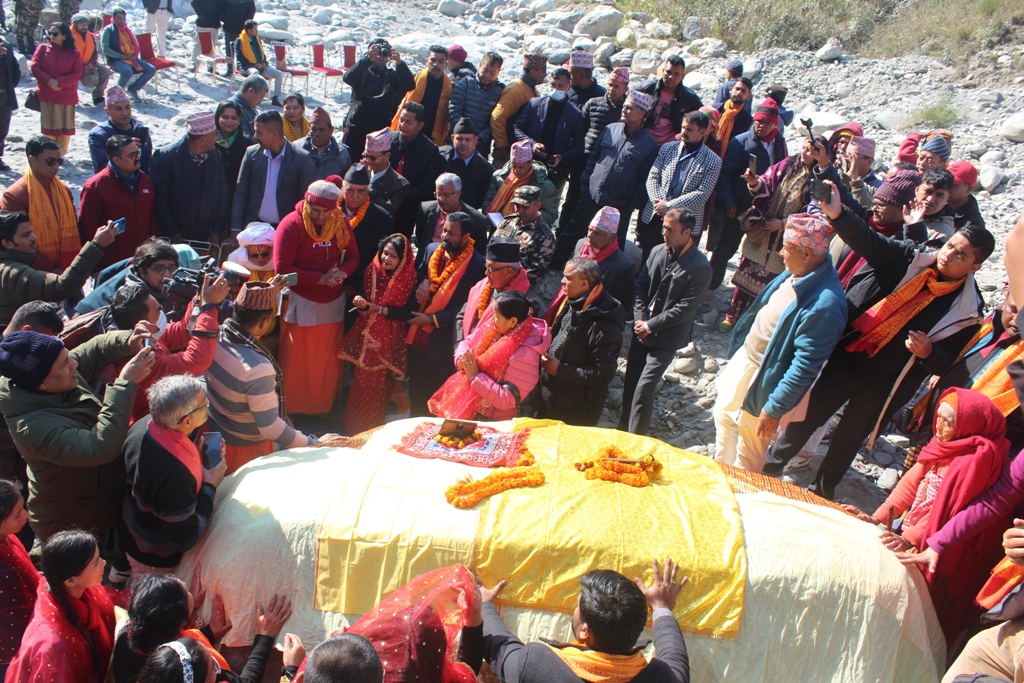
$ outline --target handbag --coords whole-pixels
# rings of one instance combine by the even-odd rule
[[[37,90],[33,88],[28,91],[24,105],[25,108],[37,112],[41,112],[41,108],[40,101],[38,97]]]
[[[769,231],[764,227],[765,219],[755,207],[751,207],[738,216],[738,220],[740,224],[741,228],[747,239],[756,244],[760,245],[768,234]]]

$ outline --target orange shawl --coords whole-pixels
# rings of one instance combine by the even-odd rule
[[[432,140],[438,146],[446,145],[449,127],[448,112],[448,107],[453,87],[450,79],[447,74],[442,74],[442,90],[434,122],[433,130],[429,133]],[[419,103],[423,101],[429,76],[429,70],[425,68],[415,75],[415,88],[406,95],[401,104],[411,101]],[[399,130],[399,120],[402,109],[400,105],[393,118],[390,128],[395,131]]]
[[[494,198],[488,207],[487,213],[500,212],[503,216],[510,215],[512,211],[506,211],[509,201],[513,198],[515,190],[520,187],[527,184],[532,179],[535,174],[535,169],[531,166],[530,172],[526,177],[521,179],[511,170],[496,193]]]
[[[76,30],[72,30],[72,33],[76,47],[81,56],[82,63],[87,66],[95,52],[95,44],[93,36],[87,31],[84,36]]]
[[[1007,369],[1009,364],[1024,358],[1024,340],[1019,339],[1001,351],[995,351],[973,383],[970,388],[983,394],[991,400],[1005,417],[1008,416],[1021,406]],[[989,316],[971,341],[966,346],[964,355],[982,344],[986,345],[996,341],[988,337],[993,333],[992,316]]]
[[[78,230],[76,213],[69,189],[58,177],[50,180],[50,193],[35,176],[29,167],[25,171],[29,208],[28,212],[37,238],[38,254],[54,264],[58,273],[70,266],[82,247]]]
[[[724,110],[718,123],[717,129],[717,133],[721,143],[721,147],[723,155],[728,147],[728,143],[731,137],[735,116],[743,109],[743,105],[735,105],[730,98],[724,104]]]
[[[649,663],[639,651],[628,655],[616,655],[599,652],[585,647],[582,643],[576,642],[561,648],[545,643],[579,678],[590,683],[624,683],[637,677]]]
[[[424,312],[428,317],[443,310],[449,302],[466,271],[472,259],[475,241],[470,237],[466,246],[456,259],[458,264],[444,281],[439,284]],[[416,326],[411,325],[405,341],[416,348],[421,348],[426,344],[429,334],[435,329],[432,325]],[[444,247],[439,245],[435,253],[431,255],[432,260]],[[431,265],[428,261],[428,277],[430,277]]]

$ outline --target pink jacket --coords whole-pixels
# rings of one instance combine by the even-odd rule
[[[494,379],[482,372],[478,372],[471,381],[472,389],[490,405],[480,411],[490,420],[503,420],[517,417],[519,402],[527,397],[538,383],[540,374],[540,356],[547,351],[552,340],[551,334],[546,322],[540,318],[534,318],[532,332],[515,352],[502,378]],[[456,350],[455,359],[460,358],[476,340],[476,335],[481,334],[479,325],[468,338],[460,342]],[[518,399],[505,385],[512,384],[518,389]]]
[[[38,97],[41,101],[53,104],[69,104],[76,105],[78,101],[78,84],[84,70],[80,54],[76,49],[55,48],[46,43],[42,43],[36,49],[31,59],[30,70],[37,82],[36,87]],[[56,79],[61,90],[53,90],[49,85],[50,79]]]
[[[481,322],[493,317],[493,299],[486,307],[481,318],[477,321],[477,309],[483,290],[489,284],[486,275],[470,289],[467,300],[465,312],[462,321],[464,339],[470,335],[471,330],[479,326]],[[530,287],[528,275],[525,268],[521,268],[518,274],[505,291],[519,291],[526,294]]]

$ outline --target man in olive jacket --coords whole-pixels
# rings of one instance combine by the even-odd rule
[[[30,223],[28,214],[17,212],[0,212],[0,329],[6,328],[19,307],[30,301],[58,302],[68,298],[79,292],[102,257],[104,248],[112,245],[118,232],[116,226],[111,222],[97,230],[92,240],[86,243],[77,256],[63,273],[56,274],[33,268],[38,252],[37,238]]]
[[[69,352],[58,338],[31,331],[15,331],[0,341],[0,408],[16,446],[28,465],[30,525],[43,542],[56,532],[75,527],[101,534],[111,529],[120,510],[125,474],[120,452],[128,431],[130,415],[138,383],[149,374],[154,358],[152,348],[143,348],[143,339],[150,334],[139,327],[136,331],[117,331],[98,336]],[[93,394],[88,383],[110,364],[134,354],[115,381],[107,386],[103,399]]]

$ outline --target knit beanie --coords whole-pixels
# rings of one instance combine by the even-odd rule
[[[880,187],[875,191],[874,198],[885,203],[903,207],[915,198],[915,190],[921,181],[921,174],[915,170],[901,170],[885,179]]]
[[[951,152],[950,148],[945,139],[938,135],[936,135],[926,142],[922,147],[922,151],[927,151],[935,154],[941,158],[944,161],[948,160]]]
[[[31,331],[18,330],[12,333],[0,341],[0,375],[7,377],[18,387],[28,390],[35,390],[42,384],[65,347],[60,338]]]
[[[757,107],[753,116],[753,120],[758,121],[762,120],[774,123],[778,126],[779,118],[779,109],[777,103],[771,98],[765,98]]]
[[[338,204],[342,196],[342,192],[339,186],[341,179],[335,175],[323,180],[314,181],[308,188],[305,194],[305,202],[324,209],[331,209],[338,208]]]

